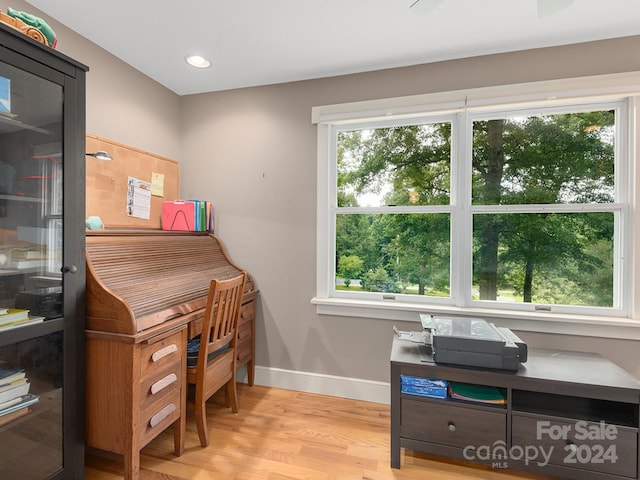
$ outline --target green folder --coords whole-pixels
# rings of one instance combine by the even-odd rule
[[[449,382],[449,387],[452,398],[488,403],[495,403],[502,404],[506,403],[506,392],[502,389],[496,387],[490,386],[469,384],[453,382]]]

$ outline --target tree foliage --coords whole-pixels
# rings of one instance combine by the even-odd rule
[[[358,278],[363,269],[364,263],[362,259],[356,255],[348,255],[340,257],[338,264],[338,275],[344,279],[344,284],[348,288],[352,279]]]
[[[591,112],[518,117],[474,122],[473,131],[471,189],[473,205],[522,205],[598,203],[612,202],[614,193],[614,111]],[[613,213],[555,213],[534,212],[530,213],[486,213],[473,215],[473,281],[479,290],[478,299],[497,300],[501,291],[511,291],[520,301],[611,306],[613,297]],[[338,142],[338,205],[356,207],[364,195],[378,195],[384,205],[448,205],[451,200],[451,126],[448,122],[341,132]],[[416,286],[419,295],[448,295],[450,272],[450,217],[445,213],[338,214],[336,226],[336,251],[337,257],[356,256],[363,261],[363,284],[373,291],[388,291],[389,285]],[[382,269],[393,283],[385,283]]]

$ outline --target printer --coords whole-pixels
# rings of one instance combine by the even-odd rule
[[[56,286],[54,287],[43,287],[30,290],[26,290],[18,293],[15,299],[15,307],[17,308],[30,310],[30,315],[43,316],[47,318],[53,318],[61,316],[63,308],[62,286]]]
[[[527,345],[509,329],[504,327],[499,327],[483,319],[463,317],[447,317],[421,314],[420,317],[423,328],[426,332],[425,338],[430,338],[431,347],[434,361],[439,364],[446,364],[497,369],[512,371],[517,371],[520,364],[527,361]]]

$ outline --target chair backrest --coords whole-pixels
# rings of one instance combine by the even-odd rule
[[[236,336],[236,330],[240,309],[246,273],[242,272],[239,276],[226,280],[211,280],[200,341],[200,347],[198,363],[201,364],[207,358],[209,354],[227,345],[235,346]]]

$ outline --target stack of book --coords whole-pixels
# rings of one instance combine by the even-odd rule
[[[26,377],[26,373],[21,369],[0,369],[0,427],[31,412],[31,406],[39,401],[39,396],[29,393],[30,383]]]
[[[45,317],[40,316],[36,317],[29,317],[29,310],[25,309],[5,308],[0,308],[0,332],[27,325],[43,322]]]
[[[45,267],[48,263],[48,258],[47,253],[40,249],[28,248],[20,248],[12,251],[10,268],[23,269]]]

